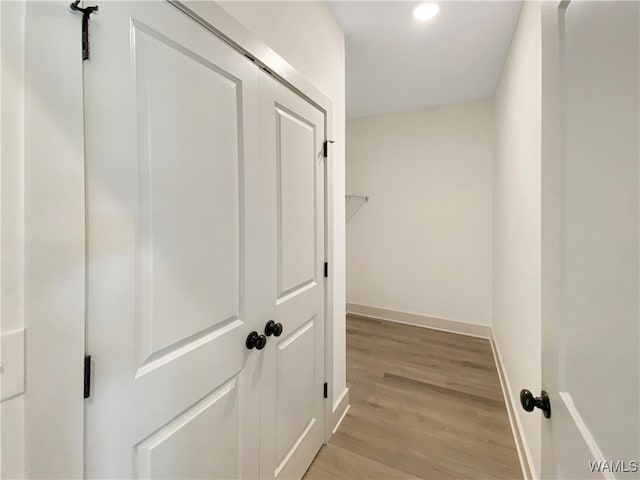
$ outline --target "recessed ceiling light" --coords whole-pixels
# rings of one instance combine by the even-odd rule
[[[439,5],[435,3],[425,3],[418,5],[413,11],[413,17],[419,21],[425,21],[430,19],[437,15],[439,11]]]

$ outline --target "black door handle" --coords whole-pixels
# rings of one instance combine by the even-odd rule
[[[550,418],[551,414],[551,410],[549,397],[546,391],[542,390],[540,397],[534,397],[530,391],[526,389],[522,389],[520,393],[520,402],[522,407],[525,411],[530,412],[537,408],[541,409],[545,418]]]
[[[268,336],[275,335],[273,336],[278,337],[282,334],[283,330],[283,327],[281,323],[277,323],[272,320],[269,320],[265,326],[264,333]]]
[[[257,350],[261,350],[265,347],[267,340],[265,335],[259,335],[256,331],[252,331],[247,337],[245,344],[248,349],[256,348]]]

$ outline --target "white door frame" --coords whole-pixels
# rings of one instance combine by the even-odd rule
[[[85,318],[85,247],[84,144],[80,19],[69,12],[67,1],[37,2],[26,1],[25,6],[25,113],[24,124],[25,220],[24,310],[26,343],[25,434],[25,473],[27,478],[80,478],[83,473],[83,428],[84,403],[82,394]]]
[[[556,341],[558,334],[554,321],[558,302],[559,280],[559,265],[561,265],[561,250],[559,230],[560,220],[560,193],[559,189],[560,177],[559,173],[561,148],[559,133],[560,129],[560,113],[559,108],[560,80],[558,68],[559,56],[559,30],[558,13],[563,1],[543,2],[541,7],[542,51],[541,105],[542,109],[541,127],[542,145],[541,159],[542,193],[541,218],[541,291],[542,325],[541,334],[542,358],[548,358],[550,363],[557,365],[557,354]],[[551,423],[542,421],[541,475],[556,475],[549,461],[552,455]],[[542,369],[542,386],[552,375]]]
[[[25,320],[27,333],[25,431],[26,477],[81,478],[84,472],[84,429],[83,370],[85,349],[85,203],[84,138],[81,44],[81,16],[70,13],[67,1],[27,2],[26,23],[27,47],[25,57],[25,146],[26,229],[25,252]],[[213,2],[182,2],[168,1],[251,59],[259,66],[324,112],[326,139],[333,139],[333,107],[330,99],[263,42],[257,38],[221,7]],[[325,283],[325,379],[328,383],[328,397],[325,401],[325,441],[329,440],[336,423],[333,413],[333,275],[331,266]],[[330,147],[326,163],[325,259],[333,258],[334,205],[333,200],[333,160]]]

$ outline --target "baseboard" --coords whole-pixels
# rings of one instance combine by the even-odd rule
[[[490,342],[494,358],[497,368],[499,378],[502,389],[509,420],[513,435],[524,479],[531,480],[534,478],[533,473],[535,471],[530,453],[526,443],[522,428],[517,412],[518,405],[516,396],[514,396],[504,368],[502,362],[498,347],[494,338],[493,333],[490,334]]]
[[[446,319],[438,318],[412,313],[398,311],[371,306],[347,303],[346,308],[347,314],[359,315],[372,318],[440,330],[470,336],[490,339],[491,333],[491,328],[485,325],[475,324]]]
[[[349,398],[349,389],[345,387],[345,389],[339,398],[334,404],[332,410],[330,428],[333,434],[335,434],[347,413],[350,407]]]

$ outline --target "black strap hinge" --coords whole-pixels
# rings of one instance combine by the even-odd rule
[[[323,146],[323,156],[324,158],[328,158],[328,144],[331,143],[335,143],[335,141],[331,140],[325,140]]]
[[[84,358],[84,399],[89,399],[91,392],[91,355],[86,355]]]
[[[82,19],[82,55],[83,61],[88,60],[90,56],[89,41],[89,19],[91,15],[99,10],[99,6],[88,6],[83,8],[79,6],[81,0],[75,0],[69,7],[71,11],[76,12],[81,12],[83,16]]]

